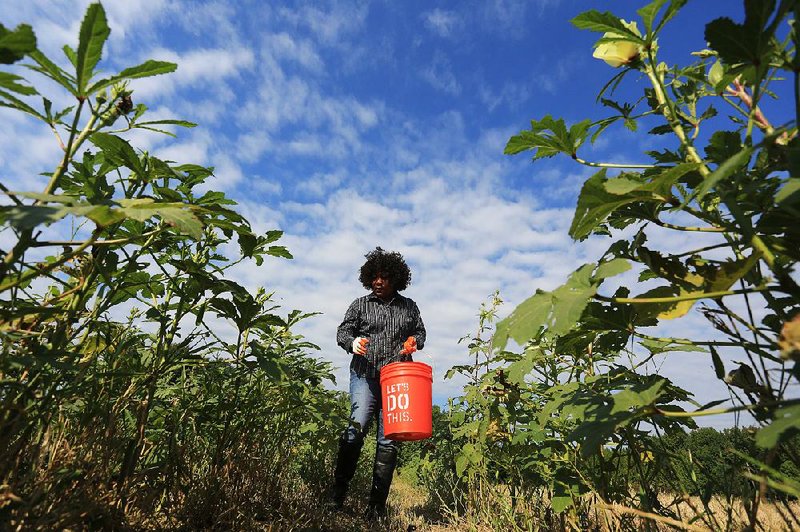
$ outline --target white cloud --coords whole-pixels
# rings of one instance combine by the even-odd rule
[[[521,36],[526,29],[526,14],[531,4],[528,0],[492,0],[483,4],[483,20],[484,28],[489,31],[501,32],[506,35],[512,36],[517,38]]]
[[[312,2],[295,9],[283,8],[279,10],[280,15],[291,24],[309,29],[319,41],[329,45],[335,45],[345,37],[361,28],[368,13],[367,3],[353,1],[343,1],[339,2]]]
[[[276,58],[295,62],[308,69],[317,72],[323,70],[323,61],[314,48],[312,43],[307,40],[296,39],[287,33],[284,32],[272,35],[267,38],[267,46],[270,46]]]
[[[2,171],[0,180],[8,189],[16,191],[41,191],[50,178],[39,174],[53,172],[63,157],[63,153],[55,136],[47,126],[26,115],[4,108],[0,112],[0,167]]]
[[[422,78],[434,88],[445,93],[452,95],[459,95],[462,89],[461,85],[453,72],[450,62],[441,52],[437,52],[433,57],[431,64],[426,68],[421,71]]]
[[[367,251],[378,245],[403,252],[414,272],[412,285],[405,293],[419,303],[430,336],[425,351],[434,357],[437,370],[436,393],[441,397],[459,392],[459,382],[440,380],[447,369],[465,358],[466,348],[457,344],[458,339],[474,329],[479,306],[496,288],[502,290],[510,306],[519,303],[538,287],[553,288],[583,259],[581,249],[564,237],[571,213],[565,210],[541,210],[530,200],[505,200],[479,180],[470,183],[461,175],[478,161],[431,165],[414,170],[416,178],[403,182],[407,188],[401,197],[381,194],[380,184],[375,195],[346,187],[335,192],[324,202],[283,204],[285,241],[296,258],[292,262],[271,262],[263,269],[242,268],[242,277],[253,286],[262,283],[276,290],[286,307],[323,312],[300,328],[309,339],[323,348],[321,355],[339,366],[339,385],[346,385],[347,356],[335,343],[335,330],[349,302],[365,291],[357,283],[357,272]],[[541,253],[538,268],[522,260],[505,261],[505,257],[528,257]]]
[[[272,47],[269,38],[261,47],[258,62],[258,89],[248,93],[236,112],[237,118],[244,131],[242,135],[249,139],[243,147],[252,159],[267,151],[301,155],[327,156],[338,159],[363,150],[363,134],[379,123],[383,107],[381,103],[363,102],[351,97],[333,97],[326,94],[314,77],[301,77],[289,74],[284,65],[289,57]],[[257,140],[264,135],[269,136],[269,142]]]
[[[344,177],[340,171],[331,173],[316,173],[308,179],[302,180],[295,185],[296,191],[300,194],[311,199],[317,199],[322,198],[343,182]]]
[[[221,48],[211,49],[196,49],[183,54],[164,48],[156,48],[144,54],[150,59],[173,62],[178,65],[176,72],[168,76],[157,76],[148,78],[133,80],[131,86],[139,97],[151,98],[157,95],[169,94],[180,88],[195,87],[201,84],[206,85],[219,83],[222,79],[238,76],[242,71],[250,69],[254,64],[254,53],[248,48],[225,49]]]
[[[426,27],[436,34],[442,37],[449,37],[461,26],[462,22],[457,13],[436,8],[434,10],[423,13],[422,18]]]

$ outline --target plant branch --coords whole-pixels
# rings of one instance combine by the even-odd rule
[[[691,412],[678,412],[666,411],[653,406],[654,413],[668,417],[683,418],[698,417],[711,415],[715,415],[745,411],[749,411],[761,408],[774,408],[792,406],[796,404],[800,404],[800,399],[793,399],[789,400],[769,402],[753,404],[747,404],[726,408],[699,410]]]
[[[726,89],[728,94],[737,98],[742,101],[749,111],[747,114],[748,118],[752,116],[754,123],[768,135],[774,133],[774,128],[758,106],[753,104],[753,99],[738,77]]]
[[[754,293],[773,290],[780,288],[776,286],[762,286],[743,290],[730,290],[707,292],[694,292],[678,296],[643,298],[617,298],[604,296],[597,294],[593,297],[600,301],[624,304],[643,304],[666,303],[674,303],[704,299],[708,298],[713,299],[733,295],[738,295],[748,293]]]
[[[586,166],[593,167],[615,169],[640,169],[659,168],[662,166],[649,164],[627,164],[605,163],[590,162],[573,155],[573,159],[577,162]]]
[[[151,231],[129,237],[114,239],[98,240],[93,242],[93,246],[125,244],[160,233],[164,229],[157,229]],[[64,246],[82,245],[82,241],[35,241],[29,245],[31,247]]]
[[[661,227],[680,231],[693,232],[705,232],[722,233],[727,231],[727,229],[719,227],[704,227],[682,226],[675,225],[670,223],[661,221],[657,217],[649,220]]]
[[[599,503],[598,508],[624,513],[632,514],[643,518],[648,519],[684,530],[695,531],[704,531],[708,529],[695,525],[653,513],[631,508],[618,503]]]
[[[42,275],[51,271],[57,267],[62,265],[81,253],[87,248],[93,244],[94,238],[88,240],[71,253],[65,254],[57,260],[42,267],[33,269],[19,276],[18,278],[3,282],[0,286],[0,293],[19,285],[39,275]]]
[[[652,49],[648,50],[649,62],[644,68],[645,72],[652,84],[657,101],[661,107],[663,115],[667,121],[670,127],[678,138],[687,155],[687,159],[691,162],[699,163],[698,170],[703,177],[707,177],[711,172],[692,144],[687,137],[685,132],[677,119],[675,111],[672,105],[672,101],[666,96],[666,92],[661,77],[656,71],[656,61]]]
[[[725,247],[729,247],[732,245],[726,242],[718,244],[711,245],[696,249],[685,252],[679,254],[671,255],[671,257],[676,258],[693,255],[703,252],[721,248]]]
[[[23,205],[22,201],[12,192],[4,185],[0,182],[0,190],[1,190],[13,201],[19,206]]]

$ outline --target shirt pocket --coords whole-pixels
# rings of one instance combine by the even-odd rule
[[[415,330],[416,324],[416,320],[415,316],[409,313],[405,313],[401,321],[401,333],[404,341],[407,336],[413,335],[412,334]]]

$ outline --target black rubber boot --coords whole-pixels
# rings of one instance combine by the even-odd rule
[[[363,440],[354,442],[348,442],[342,438],[339,442],[339,447],[336,466],[334,473],[334,483],[332,491],[332,502],[335,509],[340,509],[343,507],[349,484],[355,473],[363,442]]]
[[[397,448],[393,446],[377,445],[376,455],[373,472],[373,478],[371,491],[365,516],[369,520],[386,517],[386,502],[389,492],[394,470],[397,462]]]

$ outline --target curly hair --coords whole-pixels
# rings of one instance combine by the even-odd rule
[[[360,270],[359,280],[366,289],[372,288],[372,281],[380,274],[385,274],[394,289],[399,292],[405,289],[411,282],[411,272],[402,255],[398,252],[389,252],[385,251],[380,247],[376,247],[375,250],[371,251],[365,255],[367,260],[362,266]]]

